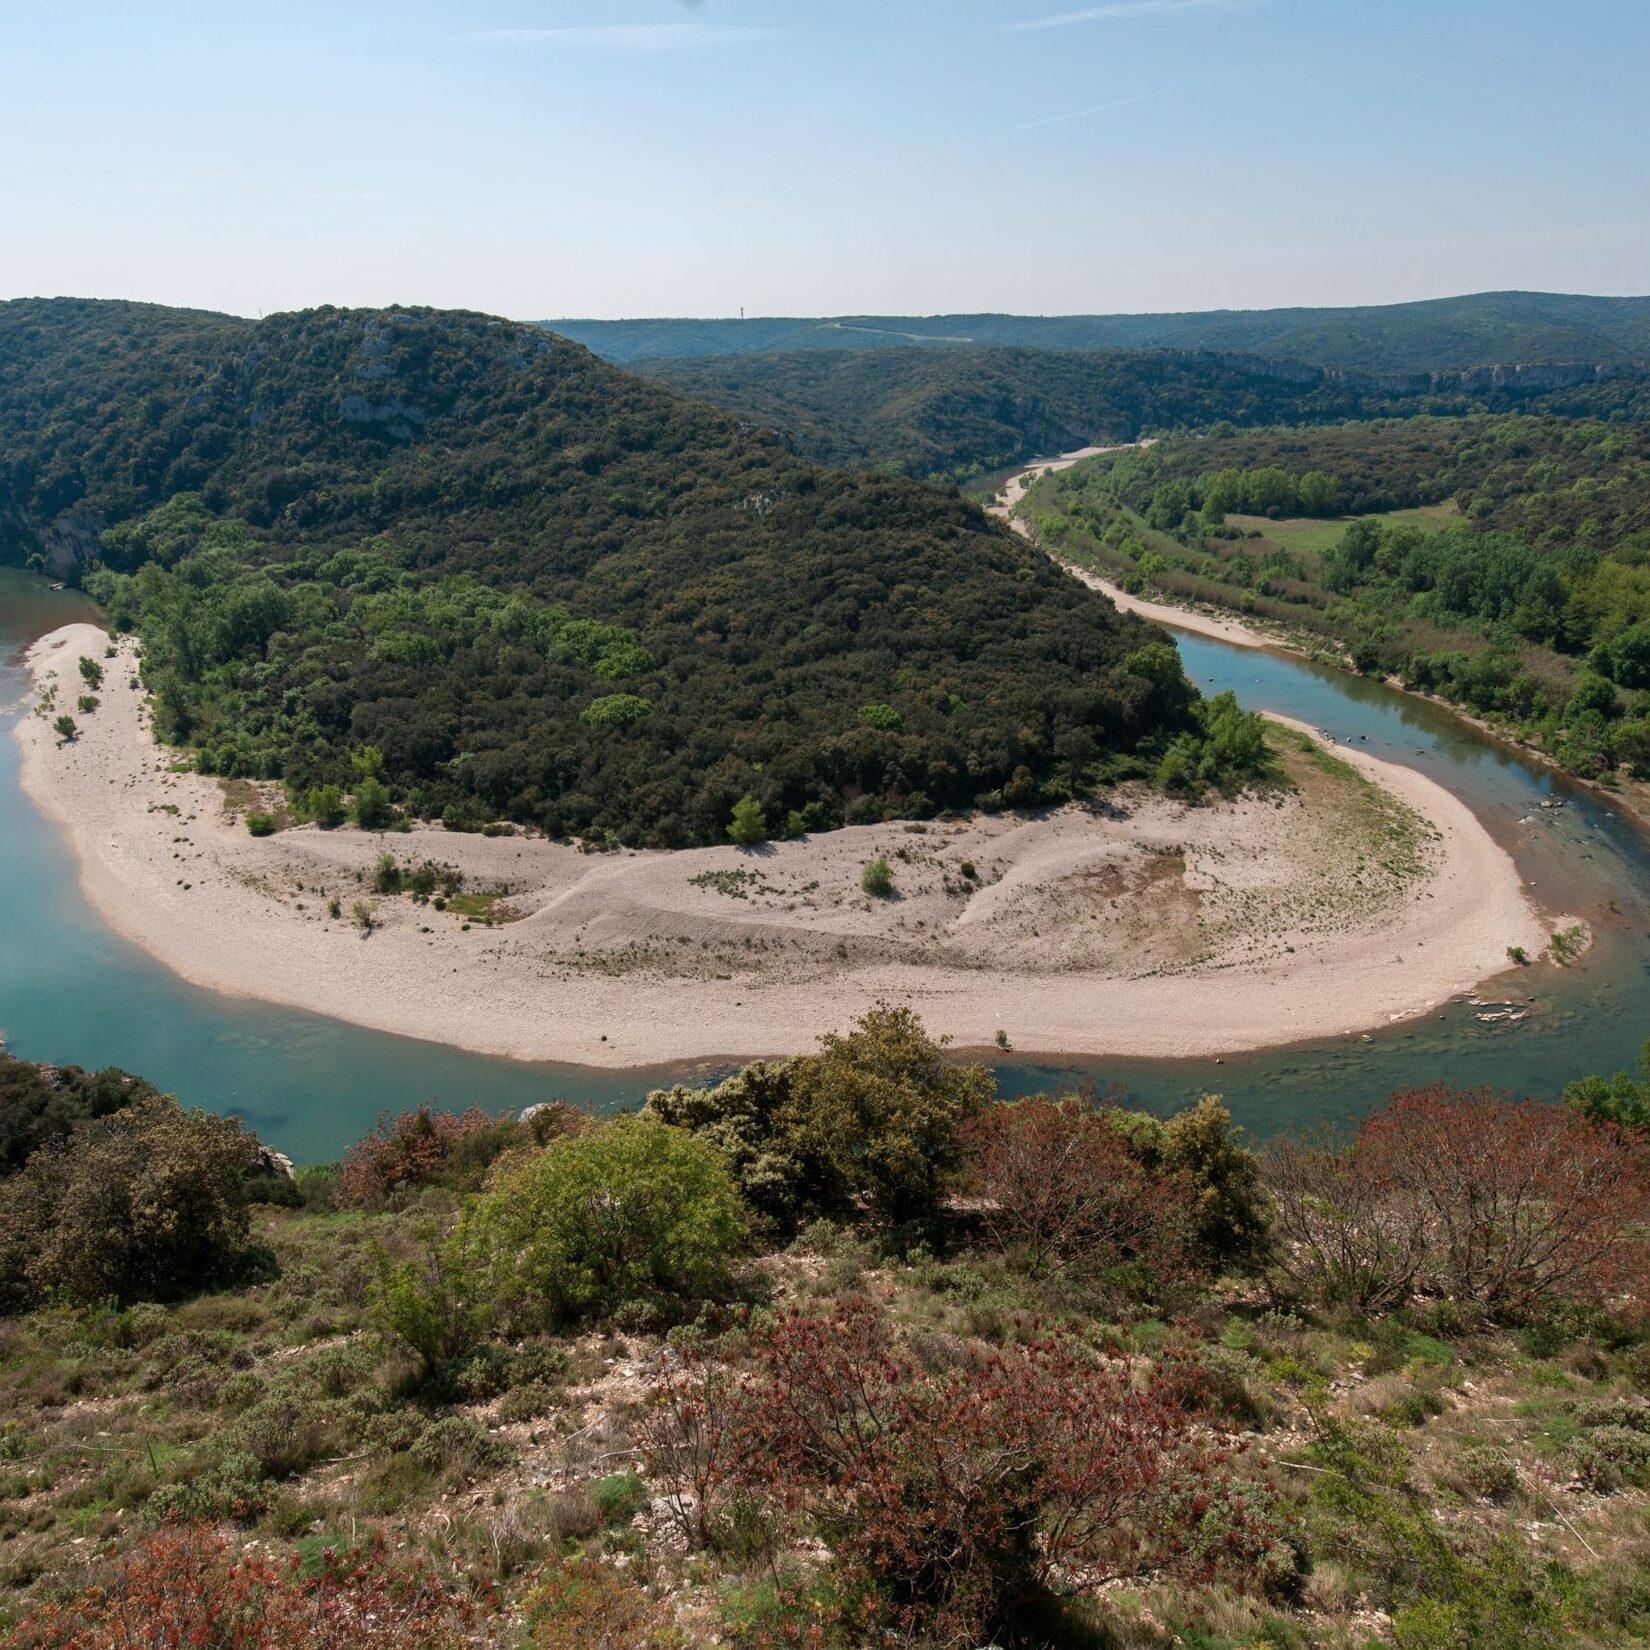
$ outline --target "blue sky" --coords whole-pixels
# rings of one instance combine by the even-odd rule
[[[1111,311],[1390,301],[1510,286],[1614,293],[1650,291],[1650,5],[1643,0],[731,0],[341,0],[260,5],[0,0],[6,95],[0,102],[0,296],[76,292],[258,313],[319,303],[434,303],[524,316]]]

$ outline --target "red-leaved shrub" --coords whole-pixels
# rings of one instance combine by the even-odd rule
[[[744,1446],[745,1388],[725,1365],[698,1355],[667,1352],[638,1425],[638,1435],[651,1477],[665,1485],[668,1513],[690,1545],[705,1546],[713,1537],[720,1492],[732,1476],[738,1451]]]
[[[1280,1275],[1292,1290],[1321,1303],[1379,1312],[1421,1292],[1472,1305],[1491,1318],[1514,1321],[1558,1300],[1601,1303],[1638,1288],[1650,1274],[1650,1148],[1631,1132],[1563,1107],[1523,1101],[1484,1088],[1459,1094],[1437,1085],[1398,1093],[1344,1144],[1279,1143],[1269,1154],[1267,1176],[1276,1206],[1274,1231]]]
[[[473,1603],[442,1585],[428,1570],[393,1568],[379,1542],[345,1555],[327,1555],[319,1575],[301,1575],[296,1558],[280,1564],[266,1555],[232,1550],[224,1538],[200,1526],[169,1526],[154,1533],[120,1560],[110,1581],[88,1589],[72,1604],[47,1606],[4,1639],[4,1650],[450,1650],[473,1643],[479,1615]]]
[[[440,1111],[425,1104],[392,1120],[385,1113],[373,1130],[348,1149],[340,1168],[335,1196],[340,1207],[383,1208],[399,1193],[418,1188],[442,1176],[459,1146],[497,1125],[495,1120],[478,1107],[460,1114]]]
[[[728,1389],[694,1414],[682,1460],[699,1466],[700,1504],[730,1490],[760,1499],[775,1516],[820,1533],[849,1575],[876,1588],[889,1625],[939,1643],[972,1644],[1035,1597],[1093,1588],[1118,1578],[1165,1571],[1263,1586],[1292,1568],[1269,1488],[1236,1470],[1245,1445],[1223,1439],[1181,1401],[1184,1387],[1171,1358],[1146,1371],[1055,1340],[980,1356],[939,1373],[927,1372],[897,1343],[869,1302],[849,1300],[824,1317],[789,1316],[757,1338],[755,1372],[738,1391],[738,1420],[721,1422]],[[661,1407],[692,1405],[704,1379],[689,1372]]]
[[[680,1650],[683,1640],[673,1631],[669,1609],[647,1595],[633,1575],[624,1574],[595,1558],[567,1560],[551,1569],[524,1604],[532,1650]]]
[[[965,1151],[969,1189],[983,1201],[982,1221],[988,1236],[1039,1275],[1058,1270],[1107,1270],[1132,1263],[1160,1282],[1192,1269],[1188,1241],[1193,1197],[1182,1175],[1148,1170],[1135,1156],[1108,1108],[1077,1097],[1036,1096],[983,1108],[965,1126]]]

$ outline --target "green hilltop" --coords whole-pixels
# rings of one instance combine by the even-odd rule
[[[965,346],[1011,345],[1053,349],[1191,349],[1258,354],[1365,372],[1427,372],[1523,362],[1629,362],[1650,359],[1650,297],[1605,297],[1527,292],[1497,292],[1376,306],[1114,315],[1025,316],[978,314],[896,317],[592,320],[559,319],[544,324],[616,361],[731,353],[916,346],[937,349]]]
[[[723,840],[735,802],[753,796],[773,830],[794,815],[808,827],[1067,796],[1108,767],[1152,757],[1196,722],[1195,697],[1130,659],[1153,638],[958,496],[897,477],[827,470],[708,407],[623,373],[536,327],[463,312],[318,310],[255,321],[127,304],[29,300],[0,305],[0,556],[84,580],[120,624],[140,630],[161,736],[195,747],[204,771],[286,780],[296,800],[368,776],[408,812],[464,825],[508,817],[555,833],[670,846]]]

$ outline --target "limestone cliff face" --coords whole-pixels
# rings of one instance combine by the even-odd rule
[[[35,567],[54,579],[66,578],[94,558],[106,523],[95,513],[73,508],[48,521],[31,520],[15,504],[0,511],[0,561]]]

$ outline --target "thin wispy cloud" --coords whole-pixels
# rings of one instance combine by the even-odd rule
[[[1088,7],[1077,11],[1004,24],[1004,32],[1025,32],[1060,28],[1085,23],[1112,20],[1133,16],[1205,10],[1228,9],[1247,4],[1250,0],[1111,0],[1111,3]]]
[[[1037,129],[1092,117],[1112,111],[1165,98],[1188,88],[1170,88],[1141,94],[1114,101],[977,133],[954,142],[918,152],[922,154],[942,153],[969,144],[989,141]]]
[[[781,32],[767,28],[691,23],[568,26],[550,28],[490,30],[473,37],[485,41],[606,50],[645,54],[678,52],[740,45],[773,38]]]

